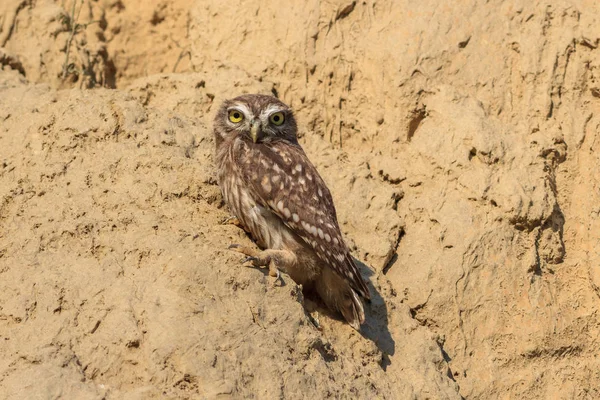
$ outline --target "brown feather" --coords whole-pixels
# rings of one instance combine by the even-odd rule
[[[244,165],[251,156],[253,162],[257,164],[261,173],[248,169],[241,170],[244,181],[252,193],[261,200],[261,204],[277,215],[292,231],[303,239],[315,252],[320,259],[325,262],[339,275],[350,283],[351,287],[366,299],[370,299],[370,293],[342,237],[338,223],[336,211],[331,194],[324,181],[299,145],[291,146],[280,141],[276,141],[268,144],[255,144],[250,141],[245,141],[239,155],[239,164]],[[270,178],[269,185],[263,185],[261,181],[266,176]],[[277,182],[273,182],[273,176],[277,176]],[[297,214],[297,221],[293,218]],[[304,184],[299,183],[303,180]]]

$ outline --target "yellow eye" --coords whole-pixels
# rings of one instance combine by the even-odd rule
[[[236,110],[230,110],[229,113],[229,120],[233,123],[240,123],[244,118],[243,114],[240,111]]]
[[[285,119],[283,112],[276,112],[269,117],[270,122],[275,125],[278,126],[282,125]]]

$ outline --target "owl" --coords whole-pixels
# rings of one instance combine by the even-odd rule
[[[350,254],[341,234],[332,197],[326,184],[308,158],[297,140],[297,126],[292,110],[275,97],[249,93],[224,102],[215,117],[214,128],[218,181],[226,204],[245,230],[250,233],[262,251],[234,244],[230,248],[248,256],[245,261],[256,267],[268,267],[271,276],[279,277],[279,270],[286,272],[295,282],[315,291],[330,309],[339,312],[352,327],[358,330],[366,318],[361,297],[370,300],[369,290]]]

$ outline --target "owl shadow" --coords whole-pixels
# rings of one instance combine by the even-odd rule
[[[382,366],[385,369],[389,363],[389,356],[393,356],[395,352],[395,342],[389,330],[388,306],[377,288],[373,283],[371,279],[367,281],[372,300],[366,303],[365,316],[365,322],[362,326],[360,332],[362,336],[374,342],[379,349],[383,353]],[[354,262],[358,267],[362,275],[372,278],[374,273],[370,268],[359,260],[353,257]]]

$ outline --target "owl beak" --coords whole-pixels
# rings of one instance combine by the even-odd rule
[[[262,138],[262,132],[260,128],[260,121],[253,120],[251,124],[250,135],[253,142],[256,143]]]

